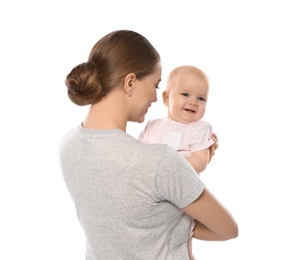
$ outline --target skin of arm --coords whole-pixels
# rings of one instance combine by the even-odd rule
[[[205,188],[202,194],[192,203],[183,209],[186,214],[187,214],[197,221],[193,237],[197,239],[211,241],[222,241],[232,239],[238,237],[238,226],[233,217],[223,205],[211,194],[209,190]]]
[[[192,153],[191,156],[185,158],[190,163],[197,173],[200,173],[205,170],[207,166],[210,162],[212,158],[215,154],[215,152],[219,145],[218,144],[218,139],[216,134],[214,133],[212,133],[211,137],[214,142],[214,144],[212,145],[207,149]]]
[[[185,159],[190,163],[197,173],[200,173],[205,170],[209,162],[210,152],[210,148],[202,150],[201,151],[193,152],[190,157],[186,157]]]

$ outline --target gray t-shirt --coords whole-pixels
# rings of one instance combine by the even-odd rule
[[[191,218],[181,210],[198,198],[205,187],[189,163],[172,148],[165,144],[146,144],[118,129],[104,130],[93,130],[84,128],[79,125],[64,136],[59,146],[61,168],[67,187],[76,207],[77,215],[86,237],[86,260],[140,260],[181,260],[188,259],[187,240],[189,235]]]

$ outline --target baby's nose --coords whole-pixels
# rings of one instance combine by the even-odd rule
[[[194,101],[190,101],[189,104],[189,105],[198,106],[198,102]]]

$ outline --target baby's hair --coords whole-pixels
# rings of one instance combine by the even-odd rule
[[[193,73],[197,75],[205,80],[209,83],[209,79],[207,75],[200,69],[194,66],[188,65],[183,65],[185,66],[180,66],[174,69],[169,73],[166,85],[166,90],[169,91],[170,85],[171,82],[177,77],[179,77],[180,73],[184,72],[188,72]]]

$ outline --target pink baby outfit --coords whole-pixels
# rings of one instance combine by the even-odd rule
[[[214,142],[211,138],[212,130],[212,126],[208,122],[201,120],[194,122],[186,124],[177,122],[173,120],[166,118],[156,119],[148,121],[144,129],[140,134],[139,139],[140,140],[147,143],[163,143],[167,144],[171,146],[181,154],[185,157],[191,156],[191,153],[203,150],[209,148]],[[192,243],[193,231],[195,227],[195,220],[192,219],[188,239],[188,252],[190,260],[194,260],[195,259],[192,253]]]
[[[165,118],[161,119],[157,119],[148,121],[144,129],[140,134],[139,139],[147,143],[164,143],[169,145],[179,152],[185,157],[189,157],[192,152],[200,151],[206,149],[211,146],[214,142],[211,138],[212,130],[212,126],[207,122],[202,120],[195,122],[187,124],[181,123]]]

